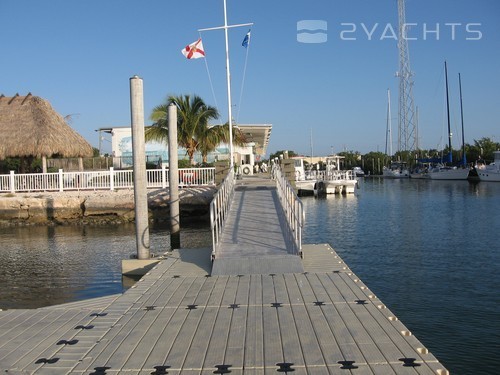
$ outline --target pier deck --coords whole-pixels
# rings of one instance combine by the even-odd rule
[[[33,310],[10,310],[0,312],[0,369],[8,373],[65,374],[217,374],[273,374],[282,372],[300,374],[447,374],[446,369],[437,360],[363,283],[328,245],[304,245],[304,273],[209,276],[211,249],[185,249],[172,252],[133,287],[121,295]]]
[[[213,266],[212,275],[236,275],[282,273],[299,273],[304,271],[300,257],[290,253],[294,245],[284,230],[286,226],[278,196],[275,182],[268,179],[247,177],[237,182],[231,207],[224,229],[217,255]]]

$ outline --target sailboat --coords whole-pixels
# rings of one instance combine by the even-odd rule
[[[383,168],[383,177],[388,178],[405,178],[409,177],[409,171],[405,162],[397,161],[392,161],[389,167],[385,166]],[[387,93],[388,98],[387,113],[387,118],[386,141],[386,148],[385,153],[392,156],[392,149],[391,116],[390,95],[390,91],[388,88]]]
[[[464,139],[463,109],[462,100],[461,79],[459,74],[460,97],[461,107],[462,135],[463,158],[460,166],[451,166],[452,162],[452,149],[451,138],[452,136],[450,122],[449,93],[448,84],[447,64],[445,60],[445,72],[446,92],[447,114],[448,136],[448,141],[449,151],[447,161],[445,164],[441,164],[433,168],[429,171],[428,176],[433,180],[467,180],[469,173],[469,169],[466,165]]]

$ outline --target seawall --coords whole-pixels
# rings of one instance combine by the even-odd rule
[[[0,194],[0,225],[4,226],[15,225],[54,225],[77,224],[100,224],[130,222],[135,220],[134,203],[134,191],[128,190],[104,191],[85,191],[55,192]],[[216,187],[197,187],[179,189],[181,215],[181,219],[209,220],[209,205],[216,191]],[[155,222],[167,221],[169,217],[169,189],[154,189],[148,191],[149,220]]]

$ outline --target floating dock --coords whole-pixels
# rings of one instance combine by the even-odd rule
[[[211,276],[210,249],[186,249],[174,251],[124,294],[32,310],[9,310],[0,312],[0,369],[7,373],[24,374],[265,374],[284,373],[311,374],[448,374],[447,370],[350,269],[329,245],[304,245],[303,273],[231,275]]]

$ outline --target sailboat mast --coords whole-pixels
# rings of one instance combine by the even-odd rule
[[[387,107],[387,111],[386,128],[387,126],[386,133],[386,146],[385,153],[392,157],[392,135],[391,116],[390,95],[390,89],[387,90],[388,103]]]
[[[448,78],[447,67],[447,63],[445,60],[445,72],[446,92],[447,111],[447,115],[448,135],[449,147],[448,162],[452,164],[452,144],[451,139],[452,137],[450,119],[449,99]]]
[[[462,92],[461,77],[460,73],[458,74],[459,78],[459,85],[460,99],[461,117],[462,137],[462,164],[465,166],[467,163],[465,147],[464,130],[463,110]]]
[[[313,135],[312,128],[311,126],[310,133],[310,140],[311,156],[311,167],[313,164]]]

